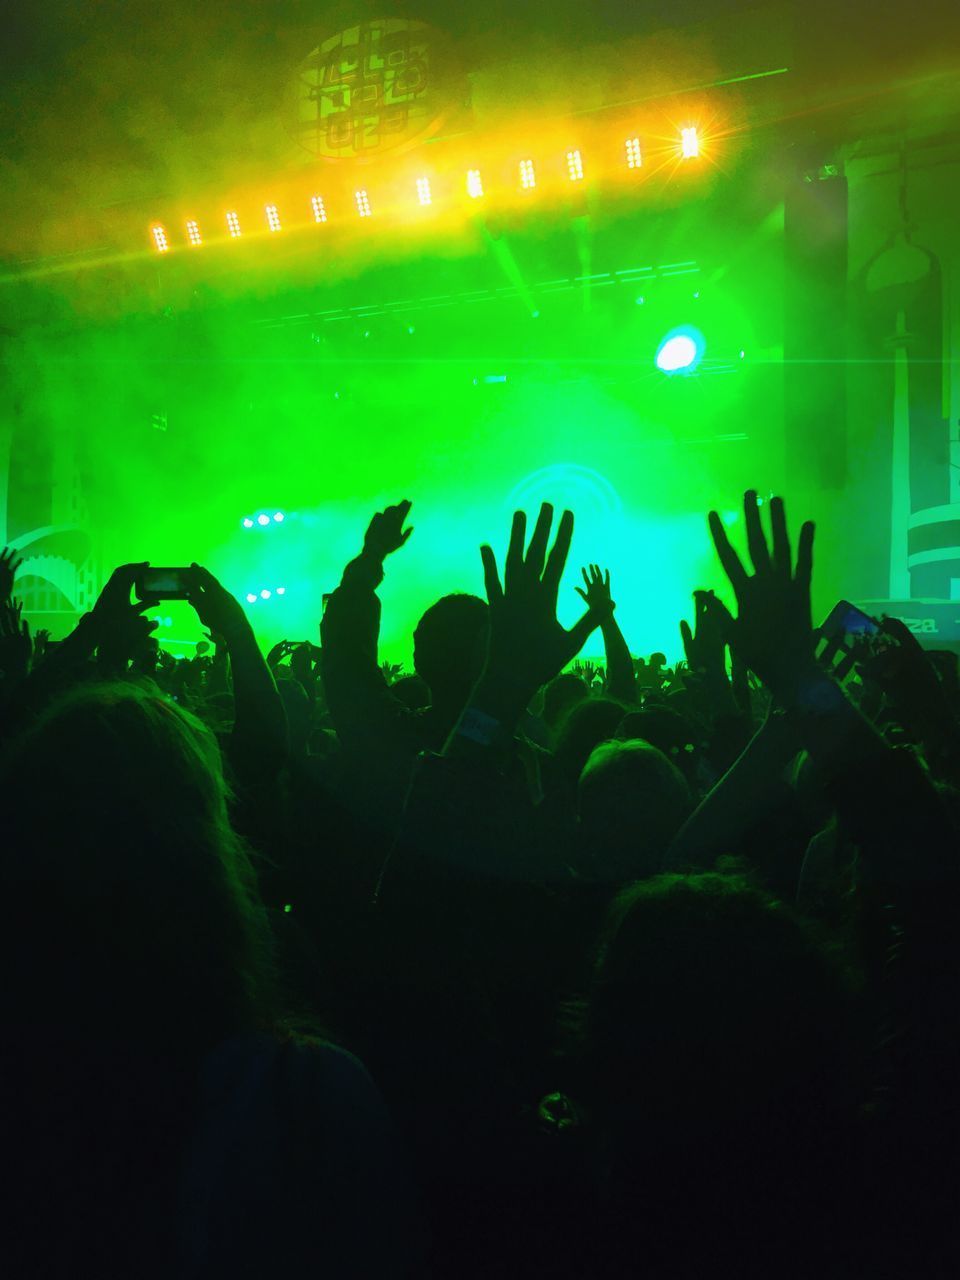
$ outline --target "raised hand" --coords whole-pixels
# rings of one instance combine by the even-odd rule
[[[562,670],[579,652],[590,633],[599,625],[602,614],[592,609],[568,632],[556,618],[558,592],[573,533],[574,519],[572,512],[563,512],[552,549],[546,553],[555,511],[549,503],[542,504],[534,532],[526,549],[526,516],[522,511],[514,514],[502,585],[494,554],[489,544],[481,547],[486,590],[490,608],[490,640],[485,680],[490,679],[528,698]]]
[[[584,588],[575,587],[576,591],[592,611],[599,614],[611,614],[616,606],[611,597],[610,578],[609,569],[604,573],[597,564],[580,569],[584,583]]]
[[[709,525],[715,548],[736,596],[738,618],[729,620],[730,645],[780,700],[792,700],[802,683],[816,673],[810,597],[814,527],[808,520],[801,527],[796,562],[794,567],[783,500],[777,496],[770,501],[772,548],[768,544],[762,527],[756,491],[749,490],[743,498],[748,547],[754,574],[748,574],[730,541],[718,512],[709,513]]]
[[[273,670],[278,667],[284,658],[290,650],[290,644],[287,640],[282,640],[274,645],[268,654],[266,660],[269,667]]]
[[[29,674],[32,651],[32,642],[28,623],[22,619],[22,602],[7,598],[0,601],[0,668],[7,680],[22,680]]]
[[[132,609],[138,614],[155,605],[156,601],[145,600],[135,605],[131,603],[131,594],[135,579],[141,571],[147,567],[147,561],[121,565],[114,570],[101,592],[91,614],[92,621],[101,629],[108,629],[124,618]]]
[[[412,505],[409,500],[404,500],[397,504],[387,507],[384,511],[374,515],[366,532],[364,540],[364,552],[373,555],[381,560],[404,545],[413,531],[412,526],[404,530],[403,527]]]
[[[249,623],[241,605],[207,569],[193,563],[190,567],[190,593],[188,598],[203,625],[229,641],[232,632],[249,629]]]
[[[16,572],[22,563],[22,559],[12,548],[4,547],[0,553],[0,600],[9,600],[11,596]]]
[[[686,659],[692,671],[707,674],[725,673],[725,650],[730,619],[728,612],[712,591],[694,591],[695,612],[694,631],[684,619],[680,621],[680,630]]]

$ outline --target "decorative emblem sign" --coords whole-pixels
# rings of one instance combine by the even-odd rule
[[[361,23],[325,40],[298,68],[288,115],[289,126],[297,141],[316,158],[357,158],[405,148],[438,131],[452,105],[458,101],[458,76],[445,38],[433,28],[418,21],[388,18]]]

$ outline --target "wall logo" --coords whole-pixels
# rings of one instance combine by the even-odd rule
[[[361,23],[325,40],[299,67],[288,97],[288,128],[300,145],[317,158],[356,158],[405,148],[439,131],[451,109],[464,100],[466,80],[458,69],[447,39],[425,23],[395,17]]]

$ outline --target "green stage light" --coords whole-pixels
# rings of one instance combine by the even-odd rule
[[[265,600],[270,598],[271,594],[270,590],[265,588],[260,591],[260,598]]]
[[[688,373],[693,371],[699,364],[705,349],[705,340],[698,330],[688,327],[671,331],[665,336],[658,347],[655,360],[657,368],[668,374],[683,372]]]
[[[253,519],[249,517],[245,517],[242,522],[243,527],[249,529],[254,527],[254,523]]]
[[[168,252],[169,245],[165,230],[161,225],[155,225],[151,228],[151,232],[156,249],[160,253]]]
[[[257,518],[258,525],[265,526],[270,523],[270,517],[266,513],[261,513]]]
[[[256,602],[257,598],[256,594],[249,591],[246,595],[246,601],[251,604]]]
[[[276,511],[273,517],[274,522],[278,523],[283,522],[285,518],[285,514],[281,511]]]

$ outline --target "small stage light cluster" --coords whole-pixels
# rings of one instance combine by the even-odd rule
[[[261,511],[256,517],[250,516],[245,516],[241,522],[242,527],[246,529],[252,529],[256,527],[267,527],[274,523],[283,523],[286,517],[283,511],[277,510],[271,514],[266,511]]]
[[[267,588],[263,588],[256,592],[252,591],[247,592],[245,596],[246,602],[251,605],[255,603],[259,600],[267,601],[273,596],[282,597],[286,594],[286,588],[282,586],[271,589]]]
[[[701,156],[701,137],[696,126],[683,127],[672,154],[680,160],[690,160]],[[516,161],[516,190],[522,193],[532,193],[538,186],[537,166],[530,157]],[[584,158],[580,148],[570,148],[565,154],[567,181],[580,184],[585,178]],[[628,170],[636,171],[642,168],[644,159],[639,136],[625,138],[622,153]],[[434,205],[434,191],[430,177],[422,175],[414,179],[413,188],[419,207],[428,207]],[[481,169],[473,168],[466,172],[465,189],[467,197],[472,200],[482,199],[486,194]],[[149,227],[153,246],[159,254],[167,253],[171,247],[166,227],[158,222]],[[270,203],[262,207],[267,232],[276,233],[283,229],[278,204]],[[373,208],[367,189],[357,189],[354,194],[356,215],[367,220],[373,216]],[[327,224],[328,215],[324,197],[314,193],[309,199],[312,221],[317,224]],[[191,219],[185,223],[187,243],[198,248],[204,243],[197,220]],[[224,215],[229,238],[237,239],[242,235],[239,214],[233,210]]]

